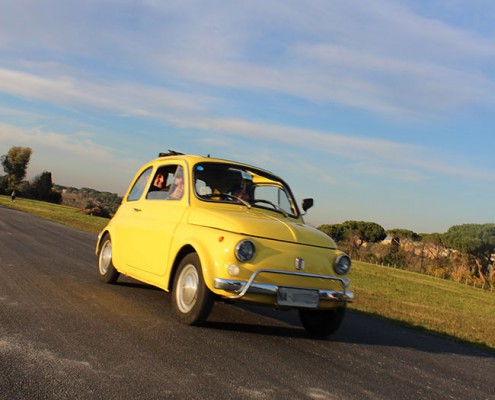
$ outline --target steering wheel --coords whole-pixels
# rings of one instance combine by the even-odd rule
[[[281,213],[286,217],[288,216],[287,212],[284,210],[279,206],[268,200],[262,199],[256,199],[252,201],[252,203],[253,205],[257,203],[265,203],[270,205],[277,211]]]

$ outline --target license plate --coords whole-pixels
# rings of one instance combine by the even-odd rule
[[[290,288],[282,287],[277,290],[277,305],[284,306],[307,308],[317,308],[319,303],[319,295],[318,290]]]

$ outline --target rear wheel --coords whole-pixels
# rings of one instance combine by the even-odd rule
[[[307,333],[314,336],[325,337],[334,333],[340,326],[345,313],[345,307],[340,307],[329,310],[299,310],[299,314],[301,322]]]
[[[110,236],[106,233],[101,242],[98,254],[98,275],[101,282],[108,283],[114,283],[118,278],[120,274],[115,268],[112,261],[112,245]]]
[[[172,298],[173,311],[176,318],[181,322],[188,325],[200,325],[205,322],[211,310],[214,300],[214,295],[208,288],[205,283],[203,278],[200,260],[196,253],[191,253],[181,261],[174,279]]]

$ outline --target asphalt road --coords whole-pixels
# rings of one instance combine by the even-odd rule
[[[220,303],[216,304],[206,326],[199,328],[180,325],[171,317],[170,294],[122,277],[116,285],[106,285],[99,282],[96,274],[95,235],[75,230],[19,212],[0,207],[0,399],[269,399],[495,399],[495,354],[466,345],[411,330],[356,313],[348,313],[340,330],[328,340],[307,339],[293,312],[274,313],[265,309],[242,307]]]

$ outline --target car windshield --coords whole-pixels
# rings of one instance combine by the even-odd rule
[[[243,204],[249,208],[254,207],[262,208],[278,212],[286,216],[294,217],[299,214],[289,187],[277,177],[263,171],[241,165],[210,162],[195,164],[194,171],[194,185],[196,196],[200,199],[206,201],[239,204]]]

